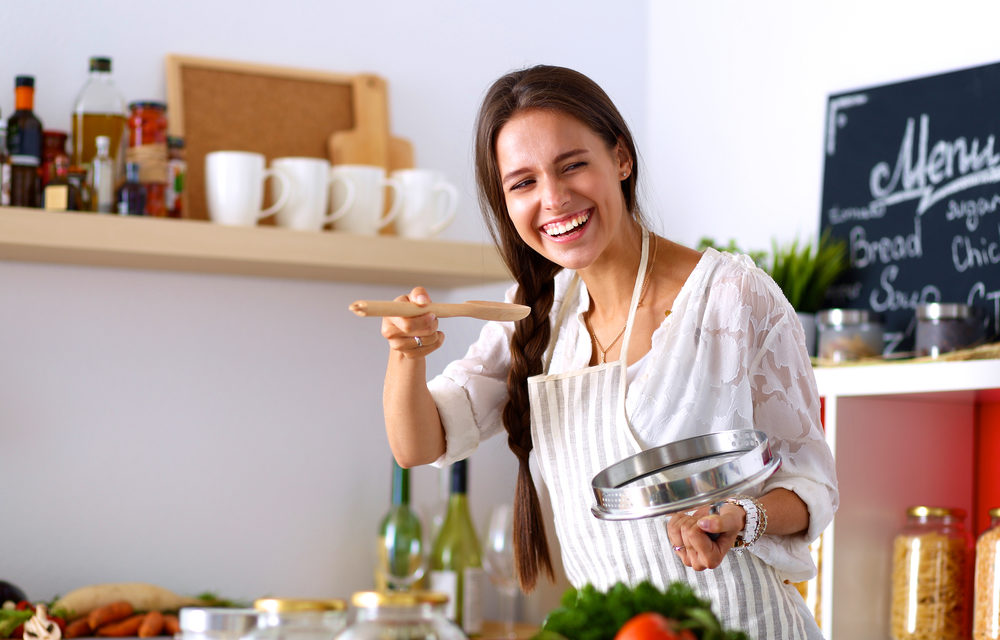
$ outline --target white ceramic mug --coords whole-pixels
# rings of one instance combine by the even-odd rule
[[[429,238],[438,234],[452,222],[456,214],[458,202],[458,189],[447,181],[440,172],[426,169],[404,169],[392,172],[392,177],[400,182],[402,189],[403,207],[396,220],[396,228],[400,236],[412,238]]]
[[[272,160],[271,167],[289,178],[291,185],[291,193],[284,206],[276,211],[276,222],[280,226],[292,229],[317,231],[347,213],[353,204],[355,189],[354,184],[332,173],[330,163],[325,159],[309,157],[285,157]],[[334,180],[343,183],[345,194],[341,205],[335,210],[328,213],[331,187]]]
[[[257,221],[274,213],[284,205],[290,194],[290,180],[285,176],[265,167],[266,160],[262,154],[243,151],[215,151],[207,154],[205,160],[206,191],[209,214],[212,221],[220,224],[239,226],[254,226]],[[281,185],[280,194],[272,206],[262,210],[264,181],[269,177],[274,177]]]
[[[331,172],[337,179],[331,186],[331,202],[333,207],[339,209],[347,199],[348,192],[344,184],[351,183],[354,188],[354,201],[347,211],[332,224],[335,230],[359,234],[374,235],[397,217],[402,205],[402,194],[399,182],[393,178],[388,178],[383,167],[368,165],[344,165],[333,165]],[[387,186],[392,192],[392,206],[385,212],[385,190]]]

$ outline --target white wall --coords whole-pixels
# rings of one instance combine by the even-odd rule
[[[0,575],[42,599],[93,582],[143,580],[189,593],[210,589],[237,599],[262,595],[343,596],[372,585],[373,533],[389,499],[389,457],[381,416],[381,389],[386,351],[375,321],[360,320],[345,310],[353,299],[394,297],[404,288],[70,267],[0,262],[0,516]],[[502,5],[454,0],[330,2],[236,0],[147,2],[8,0],[0,4],[2,40],[0,106],[5,118],[13,109],[13,75],[29,72],[37,77],[36,110],[46,127],[65,129],[91,54],[111,55],[116,81],[128,100],[165,98],[164,54],[175,53],[347,72],[372,71],[388,78],[393,133],[413,140],[419,165],[443,169],[460,184],[465,198],[462,216],[444,237],[488,241],[474,205],[470,162],[472,125],[480,97],[494,77],[512,68],[543,62],[575,66],[604,85],[639,131],[644,121],[645,1],[612,6],[598,0],[564,3],[515,0]],[[475,454],[470,468],[474,516],[482,521],[490,504],[511,497],[517,465],[500,437]],[[431,360],[432,372],[462,353],[481,325],[455,319],[442,324],[449,341]],[[422,468],[415,473],[415,498],[427,513],[439,497],[438,472]],[[476,291],[433,291],[438,298],[500,297],[503,286]],[[536,617],[549,606],[536,600],[529,609]]]
[[[815,234],[819,227],[826,97],[832,93],[999,61],[1000,43],[994,32],[1000,18],[1000,3],[984,0],[959,0],[945,5],[927,0],[850,0],[738,2],[680,2],[650,1],[648,89],[647,158],[651,167],[650,193],[668,236],[692,244],[705,234],[723,243],[734,237],[743,249],[768,249],[773,237],[782,242]]]

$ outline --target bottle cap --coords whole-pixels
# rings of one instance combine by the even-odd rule
[[[98,56],[94,56],[89,59],[89,70],[93,71],[110,72],[112,67],[112,62],[110,57]]]
[[[34,77],[29,75],[18,75],[15,79],[15,87],[34,87]]]
[[[100,135],[95,138],[96,149],[98,153],[108,153],[110,148],[110,139],[108,136]]]

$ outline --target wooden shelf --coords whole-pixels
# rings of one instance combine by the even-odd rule
[[[20,261],[190,272],[324,280],[363,283],[457,287],[512,281],[493,245],[432,240],[410,240],[392,236],[363,236],[329,231],[305,232],[272,227],[227,227],[204,221],[50,212],[34,209],[4,207],[0,209],[0,260]]]

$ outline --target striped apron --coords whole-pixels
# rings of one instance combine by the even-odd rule
[[[624,358],[616,361],[565,373],[536,375],[528,380],[531,409],[531,429],[538,465],[549,492],[563,561],[569,582],[578,587],[590,583],[604,592],[619,581],[633,586],[646,579],[662,589],[675,580],[688,582],[701,597],[708,599],[725,627],[745,630],[753,639],[818,639],[822,637],[799,592],[791,585],[783,583],[774,569],[749,552],[729,552],[716,570],[695,571],[683,565],[672,550],[663,518],[617,521],[599,520],[589,510],[594,501],[590,480],[605,467],[642,450],[630,426],[625,407],[627,381]],[[644,229],[640,261],[621,350],[626,355],[648,257],[648,234]],[[573,308],[579,284],[577,275],[557,313],[556,327],[561,327],[567,309]],[[555,340],[551,341],[544,362],[547,371]]]

